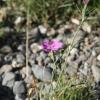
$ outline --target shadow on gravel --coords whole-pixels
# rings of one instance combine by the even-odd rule
[[[0,100],[15,100],[14,97],[13,91],[9,88],[10,87],[0,85]]]

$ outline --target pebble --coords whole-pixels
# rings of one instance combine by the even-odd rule
[[[3,46],[0,50],[0,52],[5,53],[11,53],[12,51],[11,47],[7,45]]]
[[[47,36],[51,36],[55,34],[57,32],[53,29],[55,28],[50,28],[47,33]]]
[[[25,45],[21,44],[17,47],[18,50],[22,52],[25,51]]]
[[[84,22],[82,26],[82,29],[86,32],[91,33],[91,27],[88,23]]]
[[[78,53],[78,52],[77,48],[73,48],[70,52],[71,55],[74,55]]]
[[[30,48],[32,52],[32,53],[36,53],[41,50],[42,50],[42,46],[36,43],[32,43],[30,46]]]
[[[11,62],[13,58],[12,54],[9,54],[4,57],[4,61],[7,63],[11,63]]]
[[[38,27],[41,34],[46,34],[47,30],[48,29],[44,26],[42,25],[38,25],[40,26]]]
[[[71,22],[77,25],[81,24],[80,23],[80,21],[78,19],[74,18],[73,19],[72,17]]]
[[[38,34],[38,28],[37,27],[33,28],[29,33],[29,36],[35,38]]]
[[[65,30],[65,29],[66,28],[62,27],[58,29],[57,32],[59,34],[64,34]]]
[[[22,94],[26,92],[26,90],[25,85],[23,81],[16,81],[13,87],[13,90],[14,94]]]
[[[52,70],[49,68],[41,67],[43,66],[34,65],[32,68],[32,70],[34,74],[35,77],[40,80],[44,82],[50,82],[52,79]]]
[[[17,17],[14,23],[16,25],[20,24],[24,19],[24,17],[23,19],[20,15],[19,17]]]
[[[41,67],[42,63],[43,60],[41,56],[37,56],[36,59],[36,61],[38,62],[38,66],[39,64]]]
[[[23,54],[22,53],[18,53],[16,56],[16,58],[12,60],[12,66],[15,68],[19,68],[24,66],[25,64],[25,58]]]
[[[77,69],[75,64],[71,64],[66,68],[66,72],[67,72],[69,76],[72,76],[76,74],[77,73]]]
[[[100,82],[100,67],[96,66],[97,65],[92,65],[92,71],[95,82],[98,82],[96,83]]]
[[[2,83],[2,85],[5,85],[11,88],[13,87],[15,80],[15,74],[11,72],[7,72],[9,73],[5,73],[4,76]]]
[[[24,80],[27,84],[31,84],[33,80],[33,75],[28,75],[30,76],[27,76]]]
[[[45,54],[43,50],[42,52],[41,50],[40,55],[44,61],[45,60],[47,56],[46,52]]]
[[[25,61],[25,57],[22,53],[18,53],[16,56],[16,57],[18,64],[19,64],[23,66]]]
[[[46,65],[50,63],[50,57],[46,57],[45,61],[44,59],[44,64]]]
[[[12,70],[12,66],[7,64],[5,65],[3,65],[0,70],[0,75],[4,73],[10,72]]]
[[[100,53],[97,57],[97,60],[100,61]]]

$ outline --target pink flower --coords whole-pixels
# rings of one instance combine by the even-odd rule
[[[88,4],[89,0],[83,0],[83,4],[86,5]]]
[[[53,51],[53,52],[57,51],[62,48],[64,47],[62,46],[64,46],[62,42],[56,39],[52,39],[54,40],[44,40],[42,46],[43,46],[43,50],[47,52],[49,52]]]

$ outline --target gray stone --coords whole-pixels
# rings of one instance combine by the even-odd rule
[[[25,78],[25,82],[28,84],[31,84],[33,80],[33,75],[30,75]]]
[[[86,32],[91,33],[91,26],[86,22],[84,22],[82,26],[82,29]]]
[[[3,46],[0,50],[0,52],[4,53],[8,53],[12,52],[12,50],[10,46],[7,45]]]
[[[25,51],[25,45],[21,44],[22,45],[19,45],[17,49],[22,52]]]
[[[14,85],[13,90],[14,94],[21,94],[26,92],[26,90],[25,85],[23,81],[16,81]]]
[[[13,87],[15,80],[15,74],[11,72],[7,72],[9,73],[5,73],[2,83],[2,85],[5,85],[11,88]]]
[[[38,32],[38,28],[36,27],[34,28],[31,30],[30,29],[29,36],[35,38],[37,36]]]
[[[47,56],[45,52],[43,51],[40,52],[40,56],[41,56],[43,60],[45,60]]]
[[[18,53],[20,54],[17,54],[15,59],[12,60],[12,65],[14,68],[18,67],[16,68],[23,67],[25,64],[25,58],[23,54],[22,53]]]
[[[62,34],[64,34],[65,29],[66,28],[62,27],[58,29],[57,32],[57,33]]]
[[[12,66],[10,65],[6,65],[8,64],[4,65],[3,65],[0,70],[0,75],[4,73],[6,73],[12,70]]]
[[[50,28],[47,33],[47,36],[51,36],[55,34],[56,33],[54,28]]]
[[[97,60],[100,61],[100,53],[97,57]]]
[[[19,16],[18,16],[15,21],[14,23],[15,25],[19,25],[24,19],[23,17]]]
[[[49,68],[42,67],[37,65],[34,65],[32,68],[32,70],[34,74],[35,77],[40,80],[46,82],[48,82],[52,80],[52,70]]]
[[[71,55],[74,55],[78,53],[78,52],[77,48],[73,48],[70,52]]]
[[[4,57],[5,62],[9,62],[8,63],[12,61],[13,57],[12,54],[9,54]]]
[[[47,28],[45,26],[41,25],[38,27],[41,34],[45,34],[47,32]]]
[[[25,100],[25,94],[16,94],[15,96],[15,100]]]
[[[81,22],[77,19],[73,18],[71,18],[71,22],[77,25],[81,24],[79,23]]]
[[[20,53],[16,55],[17,62],[22,64],[22,66],[25,60],[25,58],[23,54],[21,53]]]
[[[38,65],[42,65],[42,62],[43,60],[41,56],[37,56],[36,59],[36,60],[38,63]]]
[[[36,53],[41,50],[42,50],[42,46],[36,43],[32,43],[30,46],[30,48],[32,52],[32,53]]]
[[[96,83],[100,82],[100,67],[96,66],[97,65],[92,65],[92,71],[94,78],[95,82],[98,82]]]
[[[46,64],[50,63],[50,57],[46,57],[46,58],[44,61],[45,66]]]
[[[77,72],[78,64],[75,62],[70,62],[67,67],[66,70],[66,72],[70,75],[68,76],[72,76],[76,74]]]

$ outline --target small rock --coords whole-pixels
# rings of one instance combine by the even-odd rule
[[[25,63],[25,58],[23,54],[22,53],[18,53],[20,54],[17,54],[15,59],[12,60],[12,65],[14,68],[18,67],[16,68],[23,67]]]
[[[84,22],[82,26],[82,29],[86,32],[91,33],[91,27],[88,23]]]
[[[40,57],[41,56],[44,61],[47,56],[47,54],[43,51],[41,51],[40,53]]]
[[[32,43],[30,46],[32,52],[35,53],[41,50],[42,50],[42,46],[40,46],[40,45],[36,43]]]
[[[16,24],[14,25],[17,25],[21,23],[24,19],[25,18],[23,18],[21,16],[17,17],[17,18],[14,23]]]
[[[70,61],[70,64],[67,66],[66,71],[69,75],[70,76],[72,76],[76,74],[77,72],[78,64],[74,62],[71,63]]]
[[[95,66],[97,65],[92,65],[92,71],[94,78],[95,82],[98,82],[96,83],[100,82],[100,67]]]
[[[41,56],[37,56],[36,59],[36,61],[38,62],[38,66],[39,64],[41,67],[42,63],[43,60]]]
[[[42,25],[41,25],[38,27],[41,34],[46,34],[47,30],[47,28]]]
[[[22,45],[19,45],[17,49],[22,52],[25,51],[25,45],[21,44]]]
[[[65,30],[65,29],[66,28],[62,27],[58,29],[57,32],[57,33],[62,34],[64,34]]]
[[[100,61],[100,55],[98,55],[97,58],[98,61]]]
[[[11,47],[7,45],[3,46],[0,50],[0,52],[5,53],[11,53],[12,51]]]
[[[86,63],[85,62],[84,67],[83,69],[80,69],[80,72],[86,76],[88,75],[88,64]]]
[[[38,34],[38,28],[36,28],[38,27],[34,28],[29,32],[29,36],[35,38]]]
[[[11,63],[11,62],[13,58],[12,54],[9,54],[4,57],[4,61],[7,63]]]
[[[25,100],[25,94],[16,94],[15,96],[15,100]]]
[[[36,78],[42,81],[47,82],[51,81],[52,79],[52,70],[49,68],[41,67],[37,65],[34,65],[32,68],[32,70]]]
[[[32,70],[31,67],[28,66],[27,68],[27,72],[30,76],[32,74]],[[26,67],[23,67],[20,71],[21,74],[25,74],[26,77]]]
[[[33,75],[29,75],[29,76],[25,78],[25,82],[28,84],[31,84],[33,80]]]
[[[77,48],[73,48],[70,52],[71,55],[77,54],[78,52]]]
[[[25,85],[23,81],[16,81],[14,85],[13,90],[14,94],[22,94],[26,92],[26,90]]]
[[[77,25],[81,24],[80,23],[78,19],[73,18],[72,17],[71,22]]]
[[[29,58],[29,62],[31,66],[35,64],[36,55],[35,54],[31,54]]]
[[[25,59],[24,55],[21,53],[20,53],[16,55],[17,62],[22,65],[24,65]]]
[[[7,65],[3,65],[0,70],[0,75],[4,73],[10,72],[12,69],[12,67],[13,66],[9,65],[5,64]]]
[[[47,35],[47,36],[51,36],[55,34],[55,32],[54,28],[52,28],[48,30]]]
[[[15,98],[15,100],[23,100],[22,97],[21,99],[19,95],[16,95]]]
[[[15,80],[15,74],[11,72],[7,72],[9,73],[5,73],[4,76],[3,80],[2,85],[5,85],[11,88],[13,87]]]
[[[45,61],[44,59],[44,64],[46,65],[50,63],[50,57],[46,57]]]

